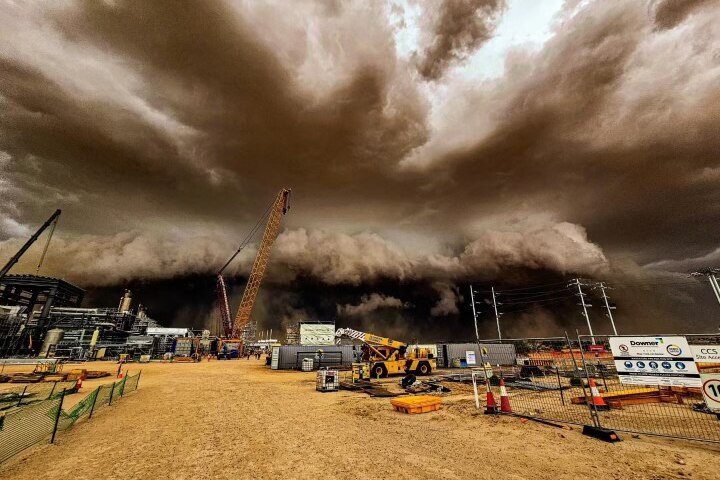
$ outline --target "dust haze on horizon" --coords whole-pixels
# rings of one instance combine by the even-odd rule
[[[2,2],[0,10],[0,258],[8,258],[56,207],[64,210],[43,273],[65,278],[89,290],[88,301],[105,301],[126,286],[141,287],[145,302],[163,323],[202,325],[213,315],[212,274],[223,264],[283,185],[293,189],[292,210],[285,218],[255,316],[267,329],[304,318],[335,319],[339,324],[403,333],[416,324],[419,336],[468,334],[467,285],[510,287],[559,282],[577,276],[614,282],[619,321],[632,331],[717,330],[719,310],[707,285],[686,278],[692,269],[720,265],[720,81],[720,1],[441,0],[333,1],[218,1],[99,2],[88,0],[52,4]],[[583,324],[573,304],[556,308],[534,308],[506,317],[509,334],[552,334]],[[231,267],[236,303],[255,252],[249,247]],[[33,273],[40,249],[36,245],[12,272]],[[483,312],[483,331],[491,336],[495,321]]]

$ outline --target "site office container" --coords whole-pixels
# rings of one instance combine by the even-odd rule
[[[460,359],[462,363],[463,367],[467,367],[466,360],[467,352],[472,350],[475,354],[476,364],[480,365],[482,361],[477,343],[447,343],[443,344],[438,344],[438,357],[437,362],[439,368],[451,368],[453,359]],[[488,354],[483,354],[484,360],[492,365],[514,365],[516,362],[516,355],[515,346],[511,344],[489,343],[481,343],[480,345]]]
[[[285,346],[274,346],[272,350],[271,368],[279,370],[300,369],[304,358],[309,358],[313,359],[313,368],[341,366],[349,368],[353,362],[359,361],[360,350],[359,346],[351,345],[336,345],[332,346],[324,345],[307,346],[291,345]],[[322,356],[318,355],[318,350],[322,350]]]

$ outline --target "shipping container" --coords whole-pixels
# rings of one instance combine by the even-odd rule
[[[357,358],[360,354],[360,348],[352,345],[331,346],[323,345],[308,346],[288,345],[287,346],[273,347],[271,365],[271,369],[284,370],[295,369],[300,370],[304,358],[313,358],[313,369],[339,366],[350,367],[352,363],[358,361]],[[318,355],[318,350],[322,350],[322,356]]]
[[[452,367],[452,360],[459,359],[463,367],[467,367],[467,358],[466,352],[470,351],[474,352],[477,365],[481,365],[481,357],[476,343],[458,343],[454,344],[438,344],[438,357],[437,362],[439,368],[447,368]],[[516,361],[515,345],[511,344],[499,344],[481,343],[480,346],[487,350],[484,360],[492,365],[514,365]]]

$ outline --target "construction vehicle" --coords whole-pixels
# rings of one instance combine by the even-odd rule
[[[289,211],[289,203],[290,189],[282,188],[272,204],[250,232],[237,250],[217,273],[217,290],[224,338],[219,342],[218,351],[224,347],[229,358],[233,358],[227,351],[237,348],[238,352],[242,355],[243,343],[249,339],[244,338],[243,331],[250,320],[250,316],[268,263],[272,246],[278,234],[282,217]],[[231,320],[227,291],[223,276],[223,272],[237,256],[250,242],[255,234],[260,228],[264,219],[267,219],[263,236],[246,286],[235,319]]]
[[[412,373],[418,375],[429,375],[437,366],[432,354],[426,349],[417,348],[408,350],[408,345],[403,342],[380,336],[347,328],[339,328],[335,334],[338,345],[343,337],[354,339],[363,342],[362,349],[362,361],[370,364],[370,372],[371,378],[384,378],[390,375]]]

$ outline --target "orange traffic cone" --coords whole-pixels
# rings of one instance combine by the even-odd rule
[[[501,402],[500,407],[500,411],[504,413],[512,413],[512,409],[510,403],[509,397],[506,389],[504,379],[501,378],[499,383],[500,389],[500,396]]]
[[[124,378],[123,377],[123,373],[121,370],[118,374],[117,378],[120,379]]]
[[[485,414],[498,414],[498,407],[495,401],[494,396],[491,390],[489,380],[486,380],[486,386],[487,390],[486,397],[486,407]]]
[[[609,410],[609,406],[605,402],[603,398],[601,397],[594,379],[590,377],[589,382],[592,398],[592,403],[596,410]]]

